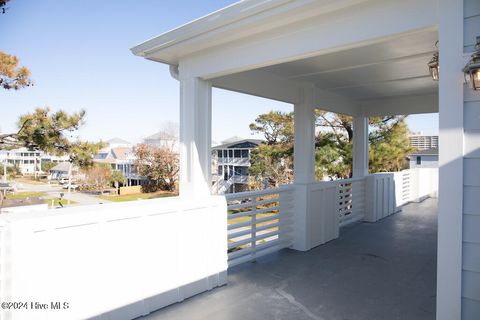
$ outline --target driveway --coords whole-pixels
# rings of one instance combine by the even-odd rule
[[[17,191],[41,192],[46,194],[45,199],[54,199],[60,197],[60,193],[64,193],[64,199],[69,200],[76,202],[75,206],[76,205],[87,205],[107,203],[112,201],[110,201],[98,198],[93,195],[80,192],[73,192],[69,193],[68,190],[62,189],[62,186],[54,184],[51,185],[47,184],[31,184],[22,182],[20,183],[16,183]]]

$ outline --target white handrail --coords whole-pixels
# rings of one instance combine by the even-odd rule
[[[293,198],[292,194],[294,189],[292,185],[282,186],[283,187],[263,190],[238,193],[226,195],[228,214],[228,258],[230,267],[242,263],[253,260],[268,253],[275,252],[292,244],[293,218]]]

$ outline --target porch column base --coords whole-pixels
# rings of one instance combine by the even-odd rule
[[[295,183],[294,234],[292,249],[302,251],[307,251],[339,237],[338,213],[336,199],[337,190],[335,185],[327,183],[313,183],[305,184]]]

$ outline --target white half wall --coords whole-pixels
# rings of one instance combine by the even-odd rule
[[[62,319],[132,319],[226,283],[227,257],[226,203],[224,197],[210,197],[195,202],[176,197],[166,199],[144,200],[136,202],[75,207],[58,210],[20,214],[2,214],[0,221],[1,249],[0,281],[2,302],[39,302],[48,304],[48,310],[35,310],[28,306],[19,310],[1,310],[1,319]],[[61,302],[60,310],[51,310],[51,302]]]

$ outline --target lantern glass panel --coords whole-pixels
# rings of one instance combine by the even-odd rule
[[[475,90],[480,90],[480,70],[478,69],[474,69],[476,70],[472,70],[471,73],[470,80],[472,84],[472,88]]]
[[[430,74],[433,80],[438,81],[439,79],[439,73],[438,66],[434,66],[436,67],[430,67]]]

